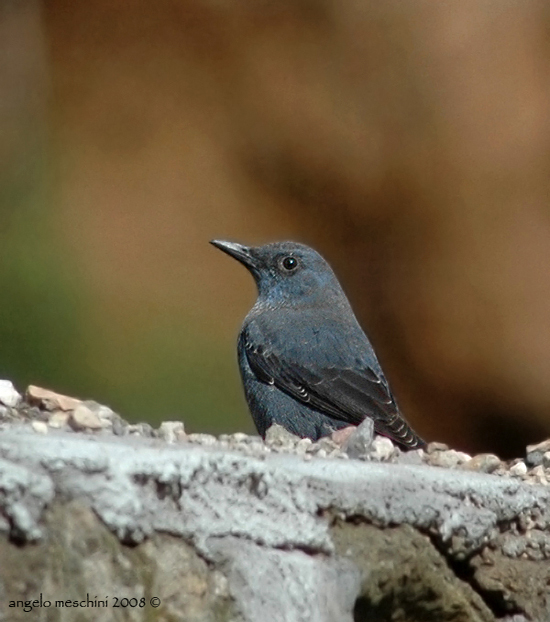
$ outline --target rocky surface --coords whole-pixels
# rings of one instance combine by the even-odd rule
[[[129,424],[107,407],[30,387],[23,398],[7,383],[0,383],[0,530],[4,535],[0,540],[0,617],[11,620],[43,619],[52,620],[96,620],[101,606],[101,619],[111,620],[351,621],[548,621],[550,617],[550,443],[529,447],[525,458],[506,462],[491,454],[471,456],[434,442],[424,450],[402,452],[386,438],[374,436],[368,423],[349,434],[313,442],[292,436],[278,426],[269,430],[266,441],[242,434],[224,435],[186,434],[183,422],[164,422],[156,431],[147,424]]]

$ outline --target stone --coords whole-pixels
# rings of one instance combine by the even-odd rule
[[[336,444],[340,446],[344,446],[350,437],[356,430],[358,426],[349,426],[344,428],[337,430],[332,433],[330,437],[332,441]]]
[[[550,450],[550,438],[540,443],[532,445],[527,446],[526,451],[526,463],[531,466],[537,466],[542,464],[544,454]]]
[[[18,405],[22,398],[20,394],[16,390],[13,385],[11,381],[5,380],[0,380],[0,404],[9,407],[14,407]]]
[[[187,436],[187,441],[193,443],[206,446],[211,446],[216,445],[217,441],[216,437],[212,435],[208,434],[194,433],[196,434],[191,434]]]
[[[471,460],[471,457],[463,452],[452,450],[445,450],[441,451],[436,451],[429,455],[428,461],[430,465],[434,466],[450,468],[454,468]]]
[[[267,431],[265,437],[265,442],[268,446],[285,448],[285,449],[293,447],[300,441],[300,437],[294,435],[287,431],[284,427],[274,423]]]
[[[103,427],[100,419],[97,414],[90,410],[88,407],[81,404],[72,412],[69,419],[69,423],[72,428],[77,431],[88,430],[99,430]]]
[[[296,453],[300,455],[304,455],[312,444],[312,440],[309,438],[301,438],[296,444],[295,449]]]
[[[31,426],[35,432],[39,433],[40,434],[48,434],[48,426],[45,422],[36,420],[31,422]]]
[[[526,462],[520,461],[510,467],[509,471],[512,475],[521,477],[527,474],[527,467],[525,463]]]
[[[69,416],[70,418],[70,413],[63,411],[57,411],[52,413],[48,420],[48,424],[51,428],[55,428],[57,429],[62,428],[68,424]]]
[[[369,418],[365,418],[361,424],[355,428],[345,443],[343,448],[350,458],[358,459],[367,457],[372,446],[374,438],[374,424],[373,420]]]
[[[396,461],[398,464],[402,464],[419,465],[424,463],[425,452],[422,448],[414,450],[410,450],[402,452],[397,456]]]
[[[449,446],[444,443],[438,442],[429,442],[425,450],[427,454],[431,454],[437,451],[445,451],[449,450]]]
[[[386,461],[390,459],[394,453],[395,448],[392,442],[389,438],[382,436],[376,436],[372,443],[370,454],[371,458],[377,461]]]
[[[147,438],[151,438],[157,435],[156,431],[153,429],[151,425],[145,422],[139,422],[141,423],[131,424],[127,425],[125,433],[129,435],[140,436]]]
[[[184,428],[184,423],[181,421],[163,421],[158,430],[158,436],[164,440],[169,443],[174,443],[178,441],[184,440],[186,436]]]
[[[496,455],[488,453],[483,453],[475,456],[461,464],[460,467],[466,470],[476,471],[486,473],[492,473],[501,465],[501,461]]]
[[[70,411],[75,409],[82,403],[81,400],[73,398],[39,387],[31,385],[27,389],[25,395],[27,402],[31,405],[36,405],[47,410],[59,410]]]

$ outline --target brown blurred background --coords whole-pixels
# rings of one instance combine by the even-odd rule
[[[222,0],[144,1],[0,0],[0,377],[12,379],[22,390],[28,382],[107,403],[130,420],[182,418],[188,430],[218,432],[253,429],[241,393],[234,348],[237,331],[256,294],[247,272],[206,243],[213,237],[256,243],[292,238],[313,245],[333,263],[373,343],[407,417],[427,440],[442,440],[464,450],[519,455],[525,443],[541,440],[550,433],[550,9],[547,3],[455,0],[439,3],[365,0],[305,0],[227,3]]]

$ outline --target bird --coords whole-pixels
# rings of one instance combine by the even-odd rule
[[[373,420],[375,432],[389,438],[405,449],[421,449],[425,444],[402,416],[370,342],[360,325],[336,276],[329,264],[317,251],[303,244],[289,241],[272,243],[256,247],[223,240],[211,240],[211,244],[243,264],[253,276],[258,292],[256,302],[245,318],[238,339],[238,361],[246,399],[258,433],[264,438],[269,427],[277,423],[294,435],[314,441],[350,426],[358,426],[367,416]]]

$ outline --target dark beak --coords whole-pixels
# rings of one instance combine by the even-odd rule
[[[236,259],[254,273],[259,267],[258,259],[253,255],[253,249],[237,243],[220,240],[211,240],[210,243],[232,257]]]

